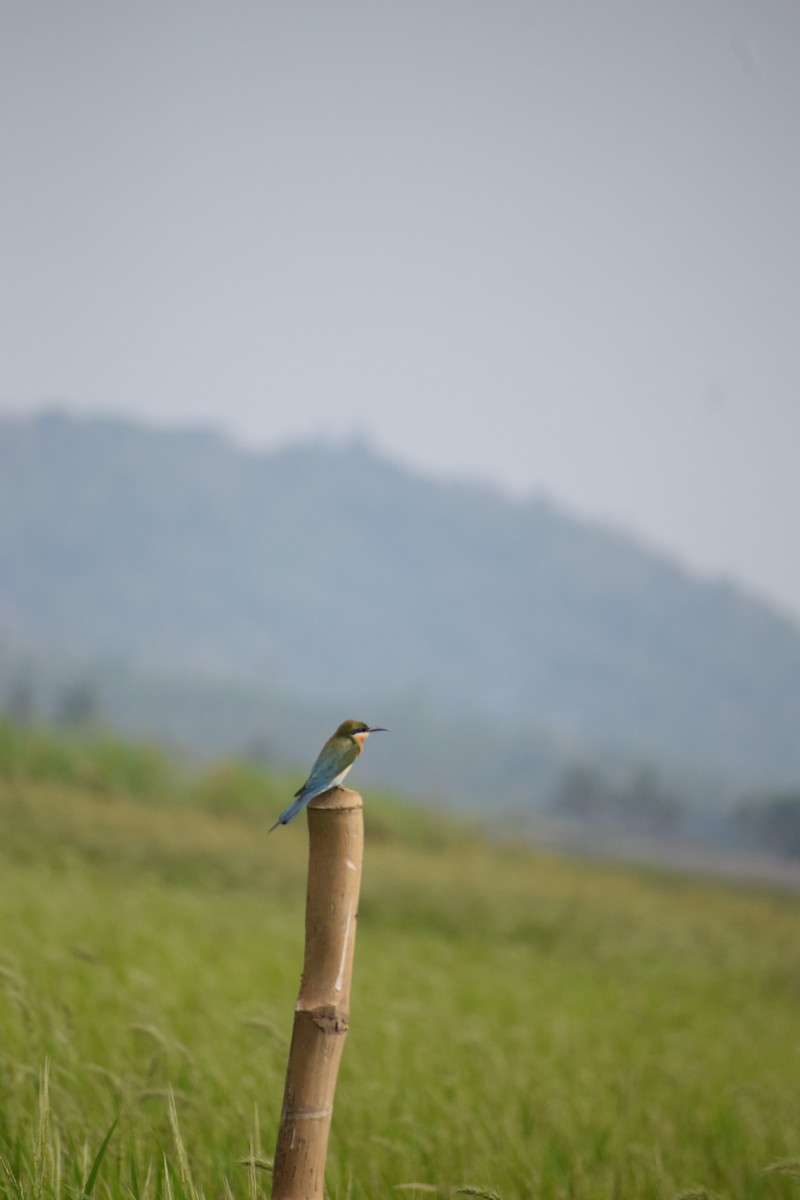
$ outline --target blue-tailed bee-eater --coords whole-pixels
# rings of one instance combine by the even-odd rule
[[[313,799],[329,789],[339,785],[348,773],[362,751],[364,742],[371,732],[386,731],[383,727],[371,727],[361,721],[349,719],[343,722],[326,742],[314,763],[306,781],[296,793],[294,801],[280,816],[269,832],[278,826],[287,824]]]

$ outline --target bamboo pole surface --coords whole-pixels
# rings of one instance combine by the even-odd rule
[[[323,1200],[324,1172],[337,1075],[349,1022],[350,990],[363,853],[363,806],[360,794],[337,786],[308,803],[309,855],[304,964],[295,1016],[273,1172],[272,1200]]]

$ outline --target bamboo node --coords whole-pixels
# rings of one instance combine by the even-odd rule
[[[349,1028],[349,1012],[338,1008],[331,1004],[319,1004],[307,1007],[300,998],[295,1007],[296,1014],[305,1014],[322,1032],[336,1034],[346,1034]]]
[[[349,1013],[341,1011],[332,1005],[319,1005],[314,1008],[306,1010],[314,1023],[323,1032],[336,1035],[347,1033],[349,1026]]]

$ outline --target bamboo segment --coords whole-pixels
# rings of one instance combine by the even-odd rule
[[[308,804],[309,855],[304,966],[295,1016],[273,1172],[272,1200],[323,1200],[324,1171],[337,1076],[349,1020],[350,990],[363,853],[363,806],[360,794],[337,786]]]

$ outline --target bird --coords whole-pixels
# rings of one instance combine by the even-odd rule
[[[304,784],[298,790],[292,803],[280,816],[268,832],[288,823],[313,799],[329,789],[339,785],[348,773],[363,750],[363,744],[371,732],[388,731],[383,727],[371,727],[363,721],[348,719],[340,724],[333,735],[325,743],[316,759]]]

